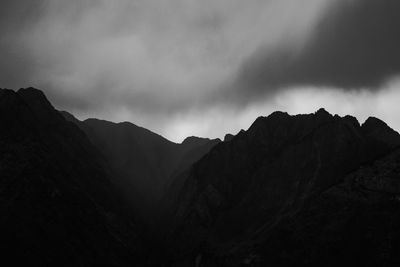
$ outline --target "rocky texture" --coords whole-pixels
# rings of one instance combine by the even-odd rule
[[[104,160],[79,128],[64,119],[52,106],[41,91],[31,88],[15,91],[0,89],[0,211],[0,247],[3,263],[8,262],[15,266],[92,266],[96,265],[125,266],[140,262],[141,249],[140,230],[136,228],[128,206],[123,202],[111,183],[112,175]]]
[[[177,201],[176,216],[179,223],[174,237],[177,244],[186,244],[178,254],[186,253],[196,255],[200,251],[204,253],[212,251],[212,255],[223,259],[227,254],[232,257],[254,240],[266,237],[278,225],[287,218],[292,218],[302,211],[309,201],[342,181],[346,175],[358,169],[361,165],[368,164],[392,151],[400,142],[399,135],[378,119],[370,118],[361,126],[355,118],[348,116],[344,117],[334,116],[322,109],[314,114],[293,116],[280,112],[276,112],[267,117],[259,117],[248,130],[241,132],[229,142],[220,143],[199,161],[193,167],[187,174],[186,183]],[[247,255],[250,259],[241,257],[240,261],[256,262],[252,255]],[[330,220],[339,220],[331,216]]]

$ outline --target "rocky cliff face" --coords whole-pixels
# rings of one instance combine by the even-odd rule
[[[15,91],[0,89],[0,208],[1,216],[0,221],[2,261],[15,265],[62,266],[90,266],[102,264],[112,266],[124,266],[139,261],[141,241],[127,204],[123,202],[111,183],[112,175],[104,160],[90,142],[82,131],[73,124],[66,121],[52,106],[41,91],[31,88]]]
[[[186,242],[185,252],[191,243],[193,251],[206,247],[218,255],[229,254],[251,240],[255,240],[271,231],[283,220],[294,216],[304,209],[309,200],[343,181],[344,177],[364,164],[368,164],[391,151],[400,144],[400,136],[378,119],[370,118],[361,126],[355,118],[348,116],[344,117],[334,116],[321,109],[314,114],[293,116],[280,112],[276,112],[267,117],[259,117],[248,130],[240,133],[230,141],[219,144],[193,166],[187,176],[185,185],[176,204],[176,216],[179,224],[174,238],[179,243]]]

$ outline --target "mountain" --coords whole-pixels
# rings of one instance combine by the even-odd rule
[[[69,113],[56,111],[41,91],[31,88],[15,91],[0,88],[0,246],[3,262],[10,262],[14,265],[67,266],[282,266],[302,265],[335,266],[341,265],[392,266],[400,264],[400,135],[379,119],[370,117],[362,125],[354,117],[333,115],[321,108],[316,113],[293,116],[277,111],[266,117],[259,117],[247,131],[242,130],[236,135],[226,135],[223,141],[188,136],[181,144],[174,143],[150,131],[127,122],[115,123],[94,119],[79,121]]]
[[[234,135],[230,134],[226,134],[224,138],[224,142],[226,142],[231,141],[234,137]]]
[[[16,91],[0,89],[0,211],[0,231],[2,262],[17,266],[92,266],[96,265],[117,266],[129,266],[139,262],[143,251],[143,244],[129,205],[123,201],[112,182],[112,173],[105,160],[81,130],[73,124],[67,121],[52,106],[41,91],[33,88],[27,88]]]
[[[180,182],[171,180],[199,159],[221,140],[217,139],[211,139],[195,137],[188,137],[180,144],[174,143],[157,134],[128,122],[116,123],[95,119],[89,119],[80,121],[70,114],[64,111],[62,113],[65,118],[80,127],[87,135],[95,146],[99,149],[118,175],[118,183],[124,191],[133,204],[135,210],[147,217],[153,218],[153,216],[163,213],[166,208],[165,201],[172,193],[168,193],[176,187],[180,188]]]
[[[208,260],[219,266],[240,266],[245,263],[263,266],[270,264],[276,255],[285,255],[283,259],[307,259],[314,260],[324,257],[311,254],[308,258],[295,254],[299,251],[317,253],[318,250],[303,251],[305,246],[312,244],[319,246],[306,239],[303,246],[292,248],[291,254],[286,255],[288,247],[303,236],[301,221],[296,221],[297,216],[304,216],[307,223],[312,222],[312,218],[308,218],[307,208],[314,204],[321,213],[325,212],[326,216],[323,220],[332,221],[335,228],[341,220],[324,205],[322,201],[314,200],[321,197],[328,191],[341,186],[347,176],[365,166],[371,166],[375,160],[382,158],[396,149],[400,143],[400,135],[377,118],[370,118],[361,126],[354,117],[348,116],[344,117],[334,116],[322,109],[314,114],[292,116],[282,112],[276,112],[267,117],[259,117],[247,131],[242,131],[228,142],[223,142],[217,145],[207,154],[192,166],[191,170],[185,174],[185,183],[175,203],[175,215],[177,223],[171,242],[175,242],[174,253],[183,260],[183,256],[201,259],[204,265]],[[298,231],[288,234],[288,229],[280,226],[288,220],[294,224]],[[388,180],[384,186],[387,191],[390,187],[392,180]],[[373,181],[365,182],[376,187],[381,180],[377,179],[375,186]],[[308,233],[315,234],[316,227],[312,226]],[[342,249],[336,245],[337,251],[330,254],[340,253]],[[355,213],[350,212],[348,218],[356,217]],[[275,263],[289,263],[278,259]],[[313,213],[314,217],[320,219],[318,214]],[[265,249],[256,250],[259,245]],[[279,237],[268,239],[274,235]],[[283,240],[291,240],[287,244]]]

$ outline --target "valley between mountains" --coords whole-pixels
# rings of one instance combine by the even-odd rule
[[[172,142],[157,134],[129,122],[115,123],[98,119],[79,120],[68,112],[56,110],[42,91],[34,88],[16,90],[0,89],[0,229],[2,258],[13,265],[59,266],[315,266],[361,265],[366,266],[391,266],[400,264],[400,135],[380,119],[372,117],[361,123],[354,117],[333,115],[322,109],[311,114],[291,115],[284,112],[275,112],[265,117],[256,118],[251,126],[235,135],[227,134],[224,140],[189,137],[179,144]]]

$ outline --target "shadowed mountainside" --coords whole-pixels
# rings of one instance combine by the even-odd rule
[[[210,139],[194,137],[188,137],[180,144],[174,143],[144,128],[140,127],[128,122],[116,123],[95,119],[89,119],[82,121],[77,120],[74,116],[66,112],[61,112],[66,119],[73,122],[77,125],[85,132],[92,142],[102,153],[118,175],[118,183],[124,191],[137,211],[141,214],[152,217],[164,212],[163,210],[167,208],[165,200],[170,195],[171,187],[176,187],[179,181],[170,180],[188,168],[188,167],[199,159],[205,154],[214,146],[221,141],[218,139]]]
[[[361,126],[355,118],[348,116],[344,117],[334,116],[322,109],[314,114],[291,116],[286,113],[276,112],[267,117],[259,117],[247,131],[242,131],[230,141],[218,144],[205,156],[193,165],[192,169],[186,175],[185,184],[176,202],[176,211],[177,227],[173,237],[178,247],[184,243],[182,250],[174,249],[179,257],[186,253],[190,257],[206,254],[220,265],[239,266],[245,262],[261,262],[260,256],[254,252],[254,248],[265,240],[272,233],[276,233],[277,225],[288,218],[293,218],[305,210],[310,200],[321,195],[325,191],[343,182],[346,176],[364,165],[369,165],[377,159],[388,154],[400,144],[400,136],[383,122],[375,118],[370,118]],[[282,251],[271,250],[285,255],[285,244],[280,242]],[[270,263],[267,258],[262,258],[264,264]],[[333,216],[326,220],[340,220]],[[296,239],[297,235],[289,238]]]
[[[224,141],[190,137],[181,144],[175,144],[154,133],[130,123],[114,123],[93,119],[79,121],[68,113],[56,111],[41,91],[29,87],[16,92],[0,88],[0,219],[1,249],[4,261],[11,260],[15,265],[88,266],[98,265],[113,266],[278,266],[302,265],[335,266],[347,264],[370,266],[400,264],[400,136],[382,121],[371,117],[361,125],[354,117],[332,115],[322,109],[313,114],[291,116],[282,112],[275,112],[269,116],[258,118],[249,129],[236,135],[226,135]]]
[[[138,262],[143,246],[128,205],[124,203],[111,182],[112,175],[104,160],[80,129],[63,118],[52,106],[41,91],[31,88],[15,91],[0,89],[0,210],[1,216],[0,221],[2,261],[11,263],[15,266],[91,266],[96,265],[119,266],[128,266]]]
[[[259,260],[258,265],[272,264],[282,266],[294,265],[331,266],[349,265],[358,266],[398,266],[400,262],[400,172],[400,150],[398,149],[392,153],[378,160],[373,164],[363,166],[356,171],[347,175],[338,183],[319,194],[312,197],[297,214],[285,218],[258,241],[258,246],[254,246],[243,254],[248,258],[249,253]]]

